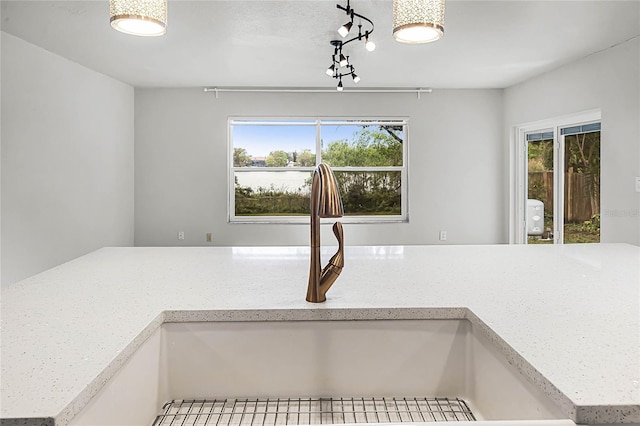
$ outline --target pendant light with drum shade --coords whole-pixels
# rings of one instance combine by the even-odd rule
[[[419,44],[431,42],[438,40],[444,36],[444,29],[445,0],[393,0],[393,35],[394,39],[402,43],[415,44]]]
[[[113,28],[124,33],[139,36],[160,36],[166,34],[167,18],[167,0],[110,0],[110,23]]]

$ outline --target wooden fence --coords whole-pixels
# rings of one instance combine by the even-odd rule
[[[589,183],[586,175],[579,173],[574,173],[571,168],[565,176],[564,222],[582,222],[590,219],[594,215],[600,213],[600,202],[599,195],[592,197],[589,190]],[[554,178],[552,170],[544,172],[528,172],[529,188],[529,199],[537,199],[543,202],[545,211],[547,215],[552,214],[554,206],[553,200],[554,190]]]

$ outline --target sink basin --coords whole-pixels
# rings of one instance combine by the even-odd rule
[[[465,319],[445,320],[416,320],[198,322],[166,323],[156,330],[72,421],[70,425],[151,425],[165,402],[176,399],[229,398],[422,397],[446,397],[464,399],[480,424],[507,421],[537,421],[533,424],[573,425],[557,404],[517,371],[478,327]]]

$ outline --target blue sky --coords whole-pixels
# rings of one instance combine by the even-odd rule
[[[301,126],[246,125],[233,125],[233,138],[234,148],[245,148],[250,156],[257,157],[266,157],[271,151],[280,150],[287,152],[309,150],[315,154],[316,125]],[[345,139],[350,140],[354,132],[362,128],[358,126],[344,126],[322,126],[322,135],[324,143]]]

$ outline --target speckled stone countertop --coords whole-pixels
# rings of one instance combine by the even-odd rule
[[[404,246],[346,247],[346,267],[322,305],[305,302],[309,248],[301,247],[104,248],[13,285],[1,288],[1,415],[3,425],[64,425],[76,414],[151,333],[165,321],[426,318],[467,318],[485,327],[521,371],[561,405],[569,417],[579,423],[640,423],[640,247],[623,244],[553,246]],[[322,257],[328,260],[330,247]]]

